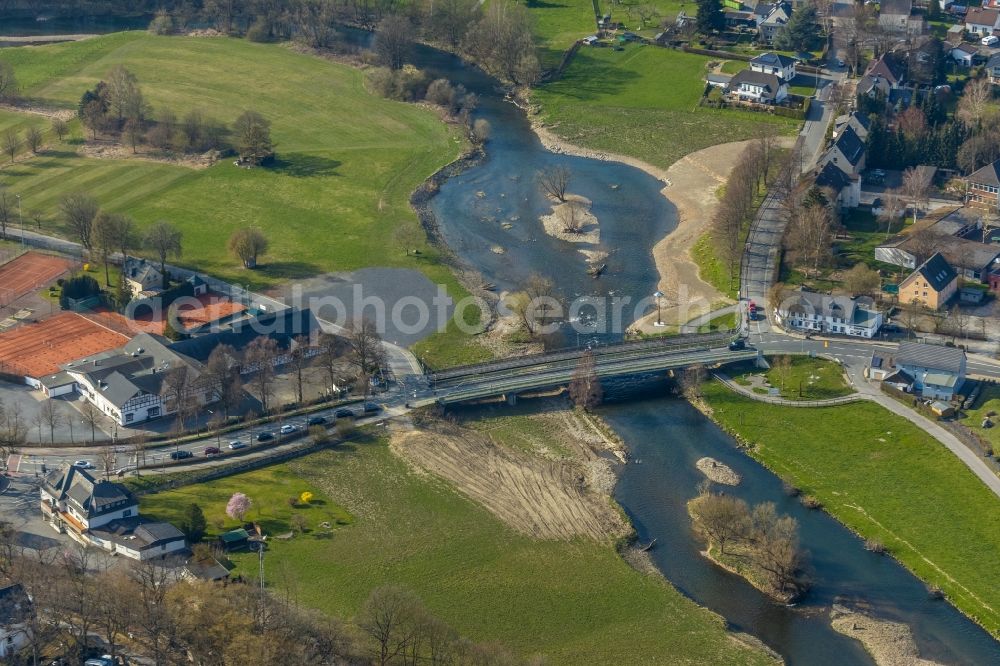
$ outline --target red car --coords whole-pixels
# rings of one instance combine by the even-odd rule
[[[216,447],[206,447],[204,451],[204,456],[216,455],[221,453],[220,449]]]

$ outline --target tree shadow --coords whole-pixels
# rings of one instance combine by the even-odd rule
[[[302,279],[312,277],[322,272],[319,267],[312,263],[301,261],[280,261],[276,262],[269,262],[266,264],[258,267],[258,271],[263,274],[271,277],[287,279]]]
[[[551,2],[547,2],[544,0],[527,0],[526,6],[530,8],[547,9],[562,8],[566,8],[568,5]]]
[[[336,170],[342,162],[322,156],[302,153],[277,154],[269,168],[293,177],[331,176],[337,175]]]

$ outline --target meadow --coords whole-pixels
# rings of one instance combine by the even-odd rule
[[[297,511],[307,516],[309,531],[288,541],[271,541],[265,561],[266,575],[275,587],[285,586],[303,603],[346,618],[354,615],[369,592],[379,585],[398,584],[413,590],[435,614],[475,641],[498,640],[524,655],[543,654],[551,664],[626,663],[639,656],[656,661],[741,664],[769,663],[763,654],[744,647],[726,635],[721,619],[695,604],[659,578],[632,570],[616,552],[614,544],[581,539],[570,541],[534,540],[513,531],[439,479],[414,472],[391,452],[385,441],[374,439],[248,474],[144,497],[142,512],[173,520],[194,500],[204,508],[212,534],[236,524],[224,516],[225,502],[238,489],[250,495],[255,505],[247,519],[261,519],[270,534],[290,531],[290,516]],[[255,577],[256,555],[234,554],[235,572]],[[316,494],[311,508],[290,508],[287,498],[308,490]],[[330,521],[332,531],[317,528],[321,521]]]
[[[435,170],[458,156],[465,142],[460,132],[429,110],[376,97],[365,89],[363,71],[292,51],[290,46],[257,44],[229,38],[160,37],[141,33],[119,33],[74,43],[0,51],[0,57],[13,64],[26,97],[35,103],[75,110],[79,97],[119,63],[136,74],[155,117],[170,109],[178,118],[193,109],[228,126],[247,107],[258,111],[271,121],[277,156],[275,166],[246,170],[225,159],[206,169],[135,159],[93,159],[77,155],[82,131],[75,121],[72,139],[61,145],[48,133],[49,145],[42,155],[0,168],[0,182],[22,196],[25,208],[42,210],[54,221],[58,202],[65,193],[80,190],[93,194],[106,209],[131,214],[142,227],[164,218],[183,230],[183,255],[177,262],[261,290],[288,281],[333,271],[348,271],[368,266],[402,266],[420,269],[457,299],[465,294],[434,248],[424,246],[416,257],[393,238],[400,225],[419,225],[407,199],[412,191]],[[263,229],[271,244],[257,271],[245,271],[226,249],[226,240],[235,229],[253,224]],[[483,352],[453,331],[428,345],[447,362],[481,359]],[[38,122],[17,114],[0,115],[0,124],[18,122]]]
[[[864,538],[880,541],[894,557],[925,581],[940,588],[955,605],[995,635],[1000,634],[1000,590],[993,575],[1000,567],[1000,525],[985,518],[1000,510],[1000,500],[935,439],[909,422],[868,401],[823,408],[779,407],[738,396],[715,381],[703,386],[703,394],[717,421],[752,445],[750,453],[789,483],[821,501],[825,510]]]
[[[744,140],[755,136],[763,125],[773,127],[778,133],[792,134],[800,124],[797,120],[731,109],[717,110],[697,106],[705,87],[704,76],[710,57],[630,43],[623,51],[590,47],[581,48],[561,78],[543,85],[533,93],[533,100],[541,107],[541,119],[561,137],[580,146],[632,156],[664,169],[688,153],[723,142]]]

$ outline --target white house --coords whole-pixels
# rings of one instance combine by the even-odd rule
[[[49,472],[44,478],[40,487],[42,514],[54,529],[67,534],[80,543],[94,546],[138,560],[145,560],[177,552],[186,549],[186,541],[184,536],[174,525],[140,518],[138,500],[125,486],[105,480],[98,480],[80,467],[66,464]]]
[[[796,59],[779,54],[767,52],[760,55],[750,60],[750,67],[751,71],[774,75],[786,82],[791,81],[796,75]]]
[[[978,50],[974,45],[962,43],[956,46],[951,49],[950,54],[953,60],[960,65],[964,67],[971,67],[975,58],[978,54]]]
[[[886,351],[875,351],[869,364],[868,375],[870,379],[887,383],[901,390],[915,393],[932,400],[951,400],[963,386],[966,374],[966,356],[964,350],[957,348],[911,342],[902,342],[894,353]]]
[[[163,275],[156,266],[144,259],[129,257],[123,267],[123,276],[126,284],[134,297],[154,295],[162,291]]]
[[[875,306],[871,299],[863,297],[852,298],[845,296],[829,296],[812,292],[797,292],[780,302],[775,311],[776,320],[783,328],[809,332],[839,334],[870,339],[876,335],[883,322],[883,314]]]
[[[792,14],[792,6],[787,2],[778,1],[770,3],[759,3],[753,12],[760,40],[767,43],[771,42],[779,30],[787,24]]]
[[[1000,10],[980,7],[968,9],[965,19],[966,30],[971,33],[980,37],[992,35],[1000,26]]]
[[[788,86],[786,82],[773,74],[767,74],[746,69],[735,75],[728,86],[729,94],[741,100],[769,104],[780,103],[788,96]]]
[[[821,188],[835,192],[836,202],[841,209],[856,208],[860,205],[860,189],[861,179],[859,175],[848,175],[832,163],[828,162],[818,172],[815,179],[815,185]]]
[[[30,620],[34,609],[29,597],[21,584],[11,584],[0,588],[0,659],[6,661],[22,649],[27,646],[31,639],[30,628]]]

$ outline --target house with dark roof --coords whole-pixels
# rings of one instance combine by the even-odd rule
[[[992,54],[986,62],[985,71],[992,85],[1000,85],[1000,52]]]
[[[966,375],[966,355],[964,350],[956,347],[949,347],[911,342],[901,342],[894,356],[894,368],[912,378],[912,390],[927,398],[937,400],[951,400],[963,386]]]
[[[965,18],[965,26],[967,31],[979,37],[983,37],[993,35],[1000,27],[1000,10],[991,8],[977,7],[968,9]]]
[[[791,81],[796,75],[796,59],[787,56],[775,53],[768,52],[759,55],[750,60],[750,67],[751,71],[774,75],[786,82]]]
[[[161,292],[163,284],[163,275],[153,263],[141,258],[128,257],[122,270],[124,281],[134,297],[151,296]]]
[[[859,175],[848,175],[830,161],[818,169],[814,182],[817,187],[833,192],[836,204],[844,209],[858,207],[860,203],[860,189],[861,179]]]
[[[187,546],[184,536],[174,525],[142,518],[139,514],[139,501],[126,486],[106,480],[99,480],[80,467],[66,464],[45,474],[40,487],[41,509],[45,520],[55,529],[86,545],[94,546],[135,559],[143,560],[183,550]]]
[[[975,171],[966,178],[966,194],[965,198],[967,206],[990,211],[997,211],[1000,206],[1000,159]]]
[[[80,394],[120,425],[131,425],[175,413],[181,401],[192,401],[203,406],[218,400],[211,383],[204,375],[204,366],[215,347],[227,345],[233,349],[232,366],[241,374],[253,373],[259,368],[246,358],[245,352],[254,340],[265,336],[275,341],[277,351],[274,366],[286,364],[299,344],[307,345],[306,355],[312,356],[318,351],[317,338],[321,330],[318,321],[309,309],[289,308],[281,311],[263,313],[255,317],[232,321],[227,329],[178,341],[171,341],[161,336],[145,333],[138,335],[121,348],[64,364],[63,369],[73,380]]]
[[[769,104],[779,103],[788,96],[788,87],[787,82],[774,75],[745,69],[735,75],[730,82],[728,88],[729,94],[738,100]]]
[[[857,93],[873,97],[880,94],[888,98],[891,92],[898,89],[905,81],[905,61],[890,52],[883,55],[871,63],[864,75],[857,84]]]
[[[857,176],[865,167],[865,143],[850,126],[844,128],[830,147],[819,160],[819,166],[824,166],[831,163],[849,176]]]
[[[882,312],[878,310],[873,301],[867,297],[830,296],[813,292],[796,292],[781,302],[775,310],[775,317],[778,324],[787,329],[809,332],[841,334],[856,337],[871,338],[876,335],[884,320]]]
[[[940,252],[936,252],[918,267],[899,286],[899,299],[901,303],[919,303],[925,307],[936,310],[944,306],[956,293],[958,286],[958,274]]]
[[[964,67],[971,67],[974,63],[978,55],[978,48],[974,45],[965,43],[961,43],[950,49],[949,53],[951,57],[955,62]]]
[[[769,3],[759,3],[755,9],[754,13],[759,39],[764,42],[769,43],[773,40],[778,31],[787,24],[793,11],[790,3],[781,1]]]
[[[34,608],[31,600],[21,583],[13,583],[0,588],[0,659],[7,660],[29,644],[31,639],[30,622],[34,613]]]
[[[856,111],[849,114],[842,115],[837,117],[834,122],[833,138],[836,139],[847,127],[851,128],[862,142],[867,140],[871,124],[871,118],[867,115]]]

